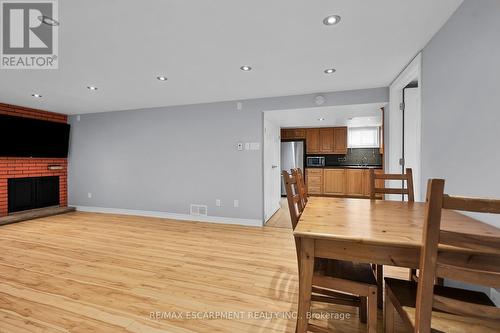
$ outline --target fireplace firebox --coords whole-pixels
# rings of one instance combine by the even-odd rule
[[[12,178],[8,179],[8,213],[53,206],[57,206],[60,204],[59,189],[59,176],[49,176],[47,177]]]

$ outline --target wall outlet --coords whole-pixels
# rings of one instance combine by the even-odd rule
[[[235,199],[233,204],[235,208],[239,207],[239,200]]]
[[[248,143],[245,143],[245,150],[250,150],[250,143],[246,142]]]
[[[208,214],[208,209],[207,205],[193,204],[191,204],[190,207],[190,213],[191,215],[200,216],[207,216]]]
[[[216,199],[216,205],[217,207],[221,207],[221,200],[220,199]]]
[[[89,199],[92,198],[92,193],[89,192],[87,195]]]
[[[242,102],[237,102],[237,110],[242,110],[243,107]]]

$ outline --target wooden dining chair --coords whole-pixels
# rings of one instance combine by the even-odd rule
[[[374,200],[378,198],[377,195],[380,194],[384,195],[387,194],[397,194],[406,195],[408,202],[414,202],[414,193],[412,169],[410,168],[406,168],[406,174],[377,174],[374,169],[370,169],[370,198]],[[374,270],[379,284],[378,305],[381,309],[383,305],[383,265],[374,265]],[[390,180],[400,180],[403,186],[399,188],[389,188],[385,186],[385,181]],[[417,280],[417,269],[409,269],[409,280]],[[382,187],[377,187],[377,180],[384,181],[384,186]]]
[[[370,265],[330,259],[319,258],[315,258],[314,273],[314,283],[312,287],[313,294],[311,301],[353,306],[359,309],[360,322],[367,323],[369,333],[375,333],[377,325],[377,282]],[[300,170],[295,169],[289,173],[283,169],[282,174],[284,179],[293,230],[297,225],[299,220],[305,206],[302,202],[300,193],[308,193],[300,187],[306,185],[300,180],[301,174]],[[311,331],[318,332],[327,332],[324,328],[309,324]],[[298,261],[299,259],[300,239],[295,238]]]
[[[381,174],[375,173],[374,169],[370,169],[370,199],[376,199],[378,194],[397,194],[406,195],[408,202],[414,202],[414,196],[413,177],[411,168],[406,168],[406,174],[389,174],[383,173]],[[384,186],[382,187],[377,187],[377,180],[383,180],[385,185],[385,181],[390,180],[399,180],[406,183],[406,187],[403,186],[399,188],[396,187],[392,188]]]
[[[414,332],[427,333],[435,330],[445,332],[500,332],[500,308],[496,307],[485,293],[435,285],[436,276],[466,283],[496,288],[500,288],[500,237],[477,235],[443,230],[440,225],[442,211],[447,209],[470,212],[500,214],[500,200],[455,197],[444,194],[444,179],[431,179],[428,183],[425,221],[423,233],[420,260],[420,274],[418,283],[386,278],[385,332],[394,332],[394,315],[397,311],[404,321]],[[457,252],[457,248],[463,251]]]

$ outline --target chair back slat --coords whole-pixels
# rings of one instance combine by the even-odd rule
[[[376,194],[396,194],[407,195],[408,201],[413,203],[414,199],[413,177],[411,168],[407,168],[405,174],[378,174],[372,169],[370,169],[370,199],[376,199]],[[400,188],[376,187],[376,180],[400,180],[406,182],[406,188]]]
[[[443,198],[443,208],[446,209],[464,211],[482,213],[500,214],[500,200],[489,199],[475,198],[460,197],[456,196],[450,196],[445,194]]]
[[[302,211],[304,209],[308,201],[307,195],[308,197],[307,191],[304,180],[302,171],[300,168],[296,168],[291,170],[292,176],[296,179],[297,185],[298,193],[300,197],[302,207]]]
[[[434,282],[436,278],[441,277],[473,284],[496,288],[500,288],[500,237],[477,235],[441,230],[441,213],[443,209],[491,213],[500,213],[496,208],[499,200],[452,197],[444,194],[444,179],[430,179],[428,183],[426,209],[422,248],[420,262],[420,274],[418,283],[415,319],[415,332],[430,332],[433,307],[440,310],[459,315],[466,315],[474,318],[500,320],[500,309],[490,306],[467,303],[465,299],[460,301],[441,295],[434,295]]]
[[[441,230],[439,240],[440,244],[452,246],[472,250],[483,253],[489,253],[496,254],[500,255],[500,243],[498,238],[490,236],[484,235],[478,235],[455,232],[451,231]]]
[[[409,194],[409,193],[408,189],[387,188],[377,188],[377,186],[374,190],[375,193],[384,194]]]
[[[287,195],[287,199],[292,225],[292,227],[294,230],[302,213],[303,208],[302,203],[300,198],[298,186],[296,178],[285,170],[283,170],[282,173],[284,179],[285,187]]]
[[[500,288],[500,274],[497,272],[493,272],[486,270],[469,270],[462,267],[456,266],[443,265],[438,262],[436,272],[436,276],[441,278],[445,278],[470,284],[486,286],[494,288]]]
[[[438,257],[438,265],[442,266],[451,267],[461,267],[465,270],[472,271],[486,271],[498,274],[500,274],[500,256],[496,255],[488,254],[483,254],[459,253],[455,251],[445,250],[439,250]]]
[[[441,296],[437,295],[434,295],[433,300],[433,305],[436,310],[438,310],[463,316],[486,319],[489,320],[500,320],[500,308],[478,304],[472,304],[468,302]]]

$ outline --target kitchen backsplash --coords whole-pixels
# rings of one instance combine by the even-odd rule
[[[380,153],[378,148],[350,148],[346,155],[324,155],[312,154],[307,156],[325,156],[325,166],[343,166],[362,165],[366,165],[375,166],[382,165],[382,156]]]

